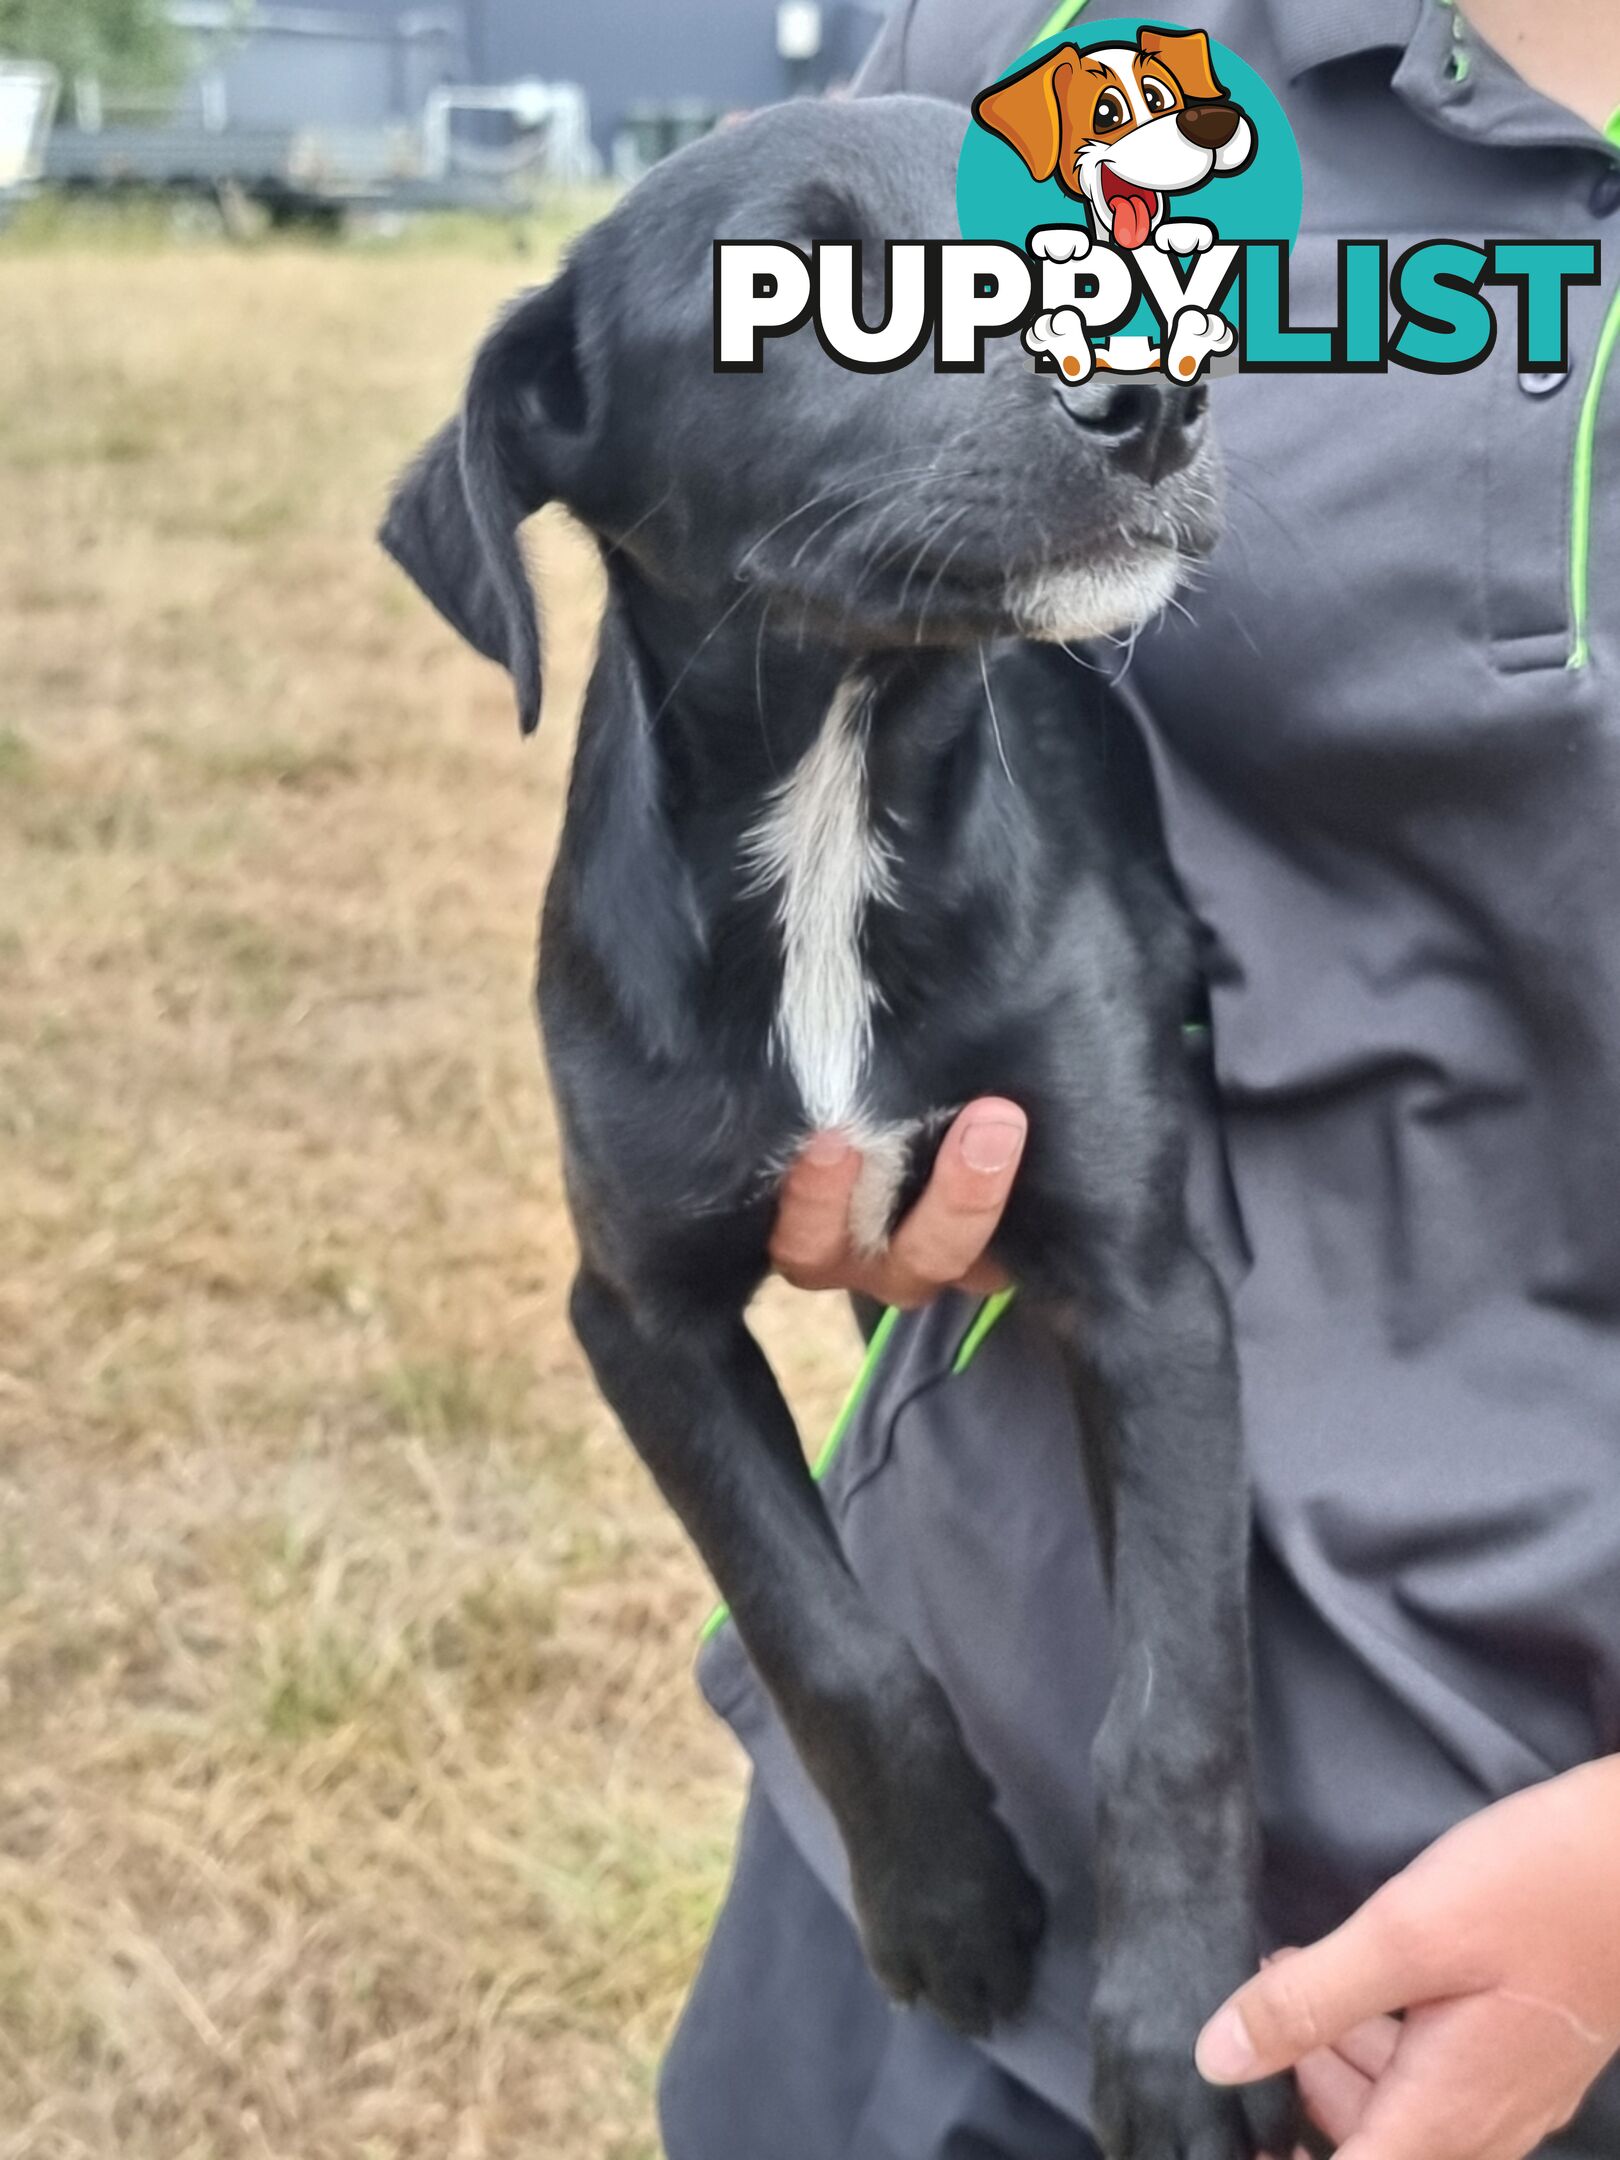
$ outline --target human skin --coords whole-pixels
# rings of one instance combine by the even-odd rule
[[[1610,0],[1464,0],[1462,11],[1470,25],[1535,88],[1603,130],[1620,103],[1620,13]]]
[[[1344,2160],[1523,2160],[1573,2115],[1594,2080],[1620,2052],[1620,1757],[1610,1757],[1514,1795],[1463,1821],[1375,1894],[1347,1923],[1306,1950],[1282,1954],[1222,2006],[1199,2037],[1198,2067],[1215,2084],[1236,2084],[1292,2068],[1311,2116]]]
[[[848,1209],[860,1161],[854,1150],[835,1134],[813,1140],[786,1181],[771,1250],[778,1271],[800,1288],[843,1288],[909,1308],[952,1286],[980,1292],[1004,1286],[1004,1280],[984,1256],[1013,1182],[1023,1138],[1023,1114],[1011,1103],[987,1099],[968,1104],[947,1135],[928,1186],[882,1256],[870,1261],[858,1258],[849,1236]],[[1620,11],[1611,0],[1468,0],[1463,11],[1469,23],[1532,85],[1601,130],[1620,105]]]
[[[1525,2160],[1571,2113],[1620,2048],[1620,1757],[1610,1757],[1513,1796],[1464,1821],[1397,1875],[1331,1936],[1273,1959],[1211,2019],[1199,2041],[1198,2066],[1212,2082],[1237,2084],[1292,2067],[1310,2115],[1345,2160]],[[983,1291],[999,1281],[983,1254],[1016,1172],[1025,1126],[1015,1105],[991,1098],[969,1105],[949,1131],[930,1184],[882,1257],[853,1259],[846,1217],[859,1157],[839,1139],[812,1144],[788,1178],[773,1246],[783,1273],[809,1287],[856,1289],[888,1302],[914,1306],[950,1284]]]
[[[1620,2049],[1620,1758],[1608,1758],[1497,1803],[1449,1832],[1326,1939],[1273,1960],[1212,2018],[1199,2042],[1198,2066],[1215,2083],[1237,2083],[1293,2067],[1309,2112],[1344,2160],[1523,2160],[1564,2120]],[[1004,1283],[986,1252],[1015,1176],[1026,1126],[1015,1104],[989,1098],[967,1105],[946,1136],[928,1186],[881,1256],[856,1257],[847,1218],[860,1158],[836,1135],[813,1140],[787,1177],[771,1248],[777,1270],[800,1287],[850,1290],[909,1308],[952,1286],[983,1293]],[[1620,11],[1611,0],[1465,0],[1467,21],[1535,87],[1601,129],[1620,103]]]
[[[861,1158],[840,1134],[819,1134],[806,1146],[785,1181],[769,1249],[774,1268],[797,1288],[854,1291],[886,1304],[913,1309],[952,1285],[983,1294],[1005,1286],[1005,1277],[985,1254],[1013,1184],[1028,1127],[1023,1111],[1007,1100],[983,1097],[965,1108],[947,1131],[925,1190],[878,1256],[861,1257],[851,1234],[850,1207]]]

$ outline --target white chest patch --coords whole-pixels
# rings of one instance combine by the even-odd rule
[[[872,692],[868,679],[853,673],[839,685],[817,737],[743,841],[743,858],[752,891],[774,890],[782,947],[782,978],[771,1042],[794,1076],[810,1129],[843,1132],[866,1154],[851,1227],[866,1249],[880,1247],[887,1233],[889,1209],[905,1165],[907,1139],[916,1126],[875,1127],[863,1113],[862,1086],[872,1047],[877,991],[862,961],[862,934],[870,905],[894,899],[891,855],[870,821],[865,751]]]
[[[893,896],[891,859],[870,823],[864,752],[872,689],[866,678],[852,674],[839,685],[818,735],[786,782],[772,792],[764,815],[743,840],[743,857],[754,891],[775,889],[782,944],[782,980],[772,1039],[794,1075],[809,1118],[818,1129],[849,1129],[859,1118],[861,1080],[870,1054],[876,991],[862,963],[861,936],[870,903]]]

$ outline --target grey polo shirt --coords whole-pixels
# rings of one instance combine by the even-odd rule
[[[1139,641],[1130,677],[1147,716],[1175,859],[1208,940],[1213,1124],[1198,1195],[1232,1287],[1257,1500],[1256,1618],[1270,1933],[1294,1941],[1321,1933],[1459,1816],[1620,1743],[1620,348],[1620,148],[1530,89],[1439,0],[1184,0],[1171,13],[1239,50],[1279,92],[1301,144],[1307,201],[1291,282],[1295,322],[1332,320],[1338,237],[1595,238],[1604,244],[1602,285],[1571,293],[1572,373],[1560,383],[1518,375],[1511,335],[1468,375],[1232,377],[1214,393],[1232,481],[1230,528],[1199,591]],[[957,1372],[971,1309],[951,1299],[893,1331],[826,1487],[856,1568],[942,1677],[1054,1902],[1055,1926],[1031,2011],[990,2052],[1056,2104],[1083,2120],[1089,1741],[1108,1688],[1108,1630],[1062,1383],[1015,1303]],[[967,0],[902,0],[862,84],[966,98],[1005,70],[1041,27],[1045,10]],[[728,1630],[705,1652],[705,1688],[740,1734],[793,1838],[836,1894],[846,1894],[837,1838]],[[1620,2153],[1620,2082],[1611,2080],[1558,2152]]]

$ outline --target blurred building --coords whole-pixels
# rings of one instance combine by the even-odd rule
[[[588,101],[590,133],[606,165],[637,165],[725,113],[835,86],[851,77],[880,22],[885,0],[616,0],[612,7],[581,4],[581,0],[247,0],[170,0],[172,14],[191,40],[196,64],[186,88],[184,118],[217,128],[364,127],[419,121],[432,91],[447,85],[499,85],[522,81],[579,85]]]
[[[696,0],[616,0],[612,7],[594,7],[571,0],[466,0],[473,66],[486,81],[532,72],[581,83],[589,99],[593,135],[604,156],[649,113],[659,108],[719,113],[748,108],[836,85],[851,78],[882,20],[883,0]]]
[[[365,127],[418,119],[429,93],[442,82],[468,80],[467,0],[283,0],[170,0],[169,12],[190,42],[195,67],[185,89],[183,116],[208,125],[248,128]]]

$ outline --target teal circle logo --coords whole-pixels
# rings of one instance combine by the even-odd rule
[[[1225,242],[1271,241],[1292,249],[1300,227],[1304,186],[1298,150],[1283,108],[1268,84],[1239,55],[1203,34],[1145,15],[1086,17],[1067,30],[1036,42],[978,95],[957,166],[957,218],[964,239],[998,241],[1023,249],[1035,230],[1074,226],[1125,254],[1174,241],[1177,226],[1201,225]],[[1116,350],[1159,336],[1159,325],[1145,299],[1113,332]],[[1236,292],[1222,306],[1235,320]]]

